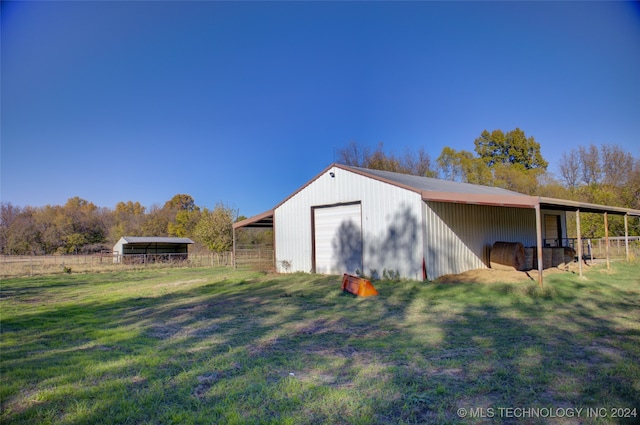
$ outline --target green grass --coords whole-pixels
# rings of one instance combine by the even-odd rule
[[[586,417],[586,408],[640,408],[640,265],[614,262],[612,271],[592,267],[583,280],[571,273],[550,275],[543,290],[532,284],[444,284],[413,282],[374,282],[380,296],[360,299],[340,291],[340,278],[302,274],[274,275],[226,269],[177,269],[91,274],[72,274],[3,280],[0,289],[1,420],[2,424],[323,424],[498,423],[639,423],[640,418]],[[516,418],[499,415],[499,408],[584,408],[580,418]],[[493,417],[460,418],[459,409],[493,409]]]

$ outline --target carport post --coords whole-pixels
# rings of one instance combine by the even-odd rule
[[[538,264],[538,282],[540,287],[543,288],[543,261],[542,238],[542,232],[540,203],[538,201],[535,205],[536,223],[537,252]]]
[[[235,228],[232,228],[232,265],[235,270],[236,268],[236,237]]]
[[[628,213],[624,215],[625,235],[625,245],[626,257],[626,261],[629,262],[630,260],[629,246],[628,233]]]
[[[608,214],[605,210],[604,215],[605,239],[605,243],[606,259],[607,269],[610,269],[610,243],[609,239],[608,218]]]
[[[582,247],[581,228],[580,221],[580,211],[578,208],[576,211],[576,221],[577,239],[578,249],[577,249],[579,268],[579,275],[581,278],[583,274],[582,267],[582,260],[583,256]]]

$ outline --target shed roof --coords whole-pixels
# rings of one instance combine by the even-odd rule
[[[191,244],[195,243],[189,238],[167,237],[143,237],[125,236],[121,238],[126,242],[130,244],[135,243],[155,243],[178,244]]]

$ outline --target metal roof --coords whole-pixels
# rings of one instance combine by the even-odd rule
[[[376,177],[380,180],[394,183],[407,188],[412,188],[419,192],[426,191],[455,193],[476,194],[501,195],[508,195],[527,196],[527,195],[501,188],[474,184],[451,181],[392,172],[355,167],[339,166],[341,168],[358,172],[367,175]]]
[[[273,228],[273,219],[274,211],[275,210],[271,209],[255,216],[242,220],[233,224],[233,229],[245,227],[258,228]]]
[[[336,167],[355,172],[362,175],[367,176],[420,193],[424,201],[435,201],[500,206],[509,206],[525,208],[534,208],[538,205],[543,208],[567,211],[574,211],[615,214],[620,215],[640,216],[640,210],[545,197],[531,196],[501,188],[443,180],[432,178],[403,174],[386,171],[374,170],[335,164]]]
[[[483,205],[528,208],[535,208],[539,207],[567,211],[576,211],[614,214],[636,216],[640,217],[640,210],[609,206],[552,198],[532,196],[501,188],[474,184],[457,182],[432,178],[350,166],[334,163],[327,167],[316,176],[282,201],[272,209],[258,215],[234,224],[232,228],[249,227],[271,227],[273,223],[273,215],[276,208],[283,204],[328,171],[335,167],[419,193],[424,201],[450,202]]]
[[[570,211],[580,210],[581,212],[600,213],[608,212],[609,214],[620,215],[640,216],[640,210],[626,208],[622,207],[608,206],[568,200],[544,197],[539,197],[539,202],[542,208]]]
[[[195,243],[190,239],[188,238],[168,237],[139,237],[126,236],[122,237],[127,243],[157,243],[180,244],[191,244]]]

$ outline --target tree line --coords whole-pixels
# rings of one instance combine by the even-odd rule
[[[490,132],[485,130],[474,141],[474,150],[456,150],[446,145],[434,161],[422,148],[417,151],[408,151],[402,156],[385,152],[383,143],[379,143],[375,149],[353,142],[336,152],[336,161],[348,165],[410,174],[461,182],[499,187],[534,196],[543,196],[627,208],[640,209],[640,160],[617,145],[580,146],[562,154],[558,164],[558,176],[553,174],[547,169],[549,164],[542,156],[539,143],[520,128],[509,131],[495,130]],[[604,237],[604,224],[601,216],[597,214],[581,214],[581,226],[584,237]],[[609,219],[610,234],[624,235],[624,222],[622,217],[614,216]],[[631,220],[628,231],[633,235],[640,235],[640,223],[636,220]],[[575,226],[568,225],[569,234],[575,233]]]
[[[499,187],[526,194],[630,208],[640,209],[640,160],[616,145],[582,146],[563,153],[558,164],[559,175],[555,176],[548,171],[548,163],[541,155],[539,142],[517,128],[507,132],[500,130],[484,131],[475,139],[473,151],[444,148],[434,161],[423,148],[416,151],[408,151],[400,156],[385,151],[382,142],[373,148],[353,142],[336,151],[336,161],[347,165]],[[93,253],[111,250],[116,241],[123,236],[164,236],[187,237],[197,243],[195,248],[217,252],[230,250],[232,246],[232,226],[234,221],[243,219],[236,209],[219,202],[212,210],[198,206],[189,194],[177,194],[161,206],[153,206],[148,209],[134,201],[120,202],[112,209],[98,207],[91,202],[77,197],[71,198],[63,206],[20,207],[4,202],[0,204],[0,253],[17,255],[30,254],[50,254]],[[272,230],[253,231],[246,229],[236,233],[238,245],[272,245]],[[584,237],[604,237],[604,229],[601,216],[585,214],[580,216]],[[609,221],[611,235],[624,234],[624,225],[621,217],[612,217]],[[640,235],[640,223],[633,219],[630,223],[630,235]]]
[[[0,253],[10,255],[71,254],[90,254],[102,252],[110,252],[115,242],[123,236],[165,236],[190,238],[196,242],[196,249],[207,249],[214,252],[230,251],[233,241],[232,226],[234,221],[243,218],[238,216],[238,211],[220,202],[212,209],[202,208],[196,205],[194,200],[189,194],[176,194],[161,207],[155,205],[148,210],[138,202],[129,201],[116,203],[115,209],[101,208],[86,200],[76,197],[69,199],[63,206],[25,207],[18,207],[6,202],[0,205]],[[251,235],[247,232],[238,232],[239,243],[250,244],[261,243],[266,237],[258,235]]]

